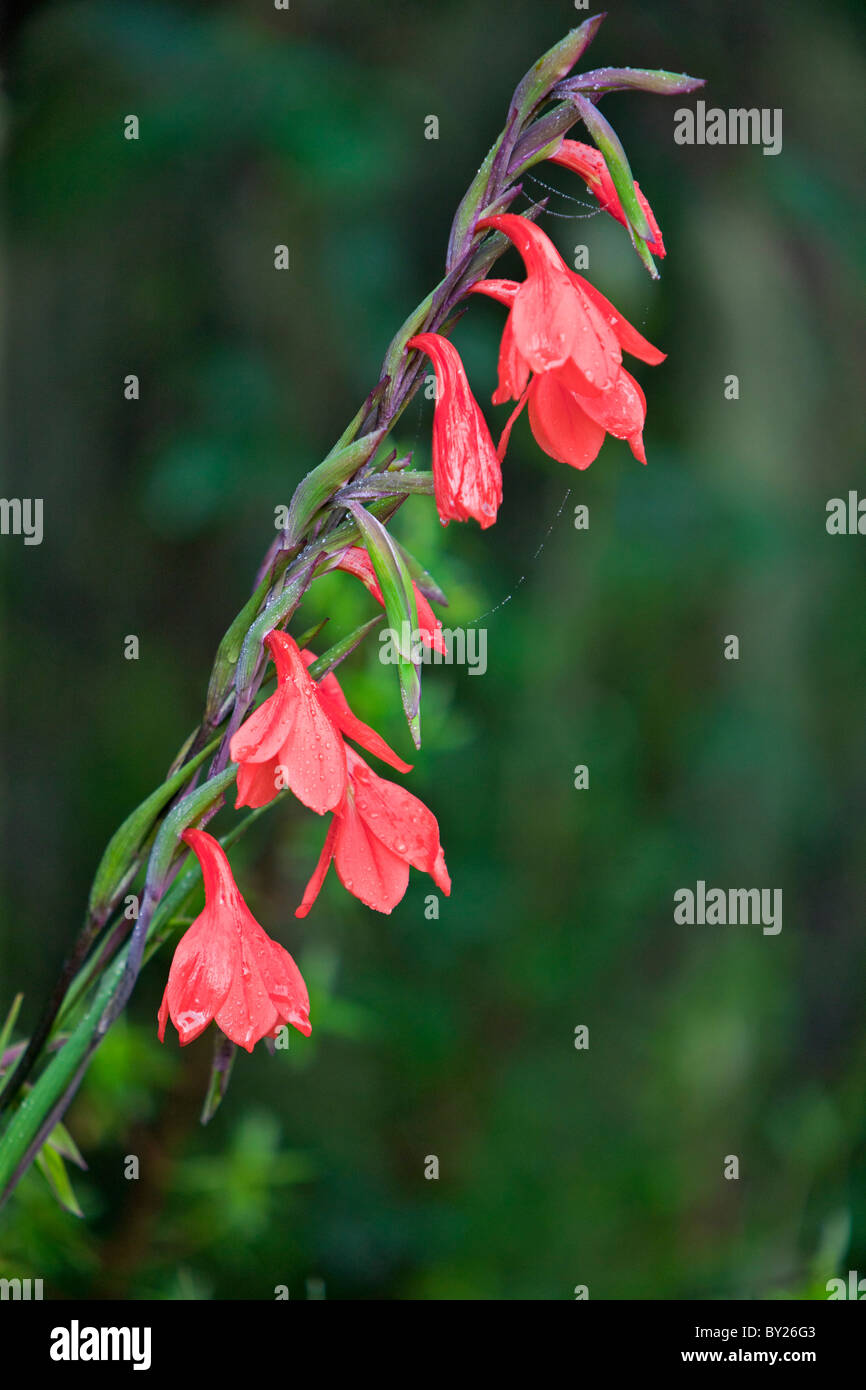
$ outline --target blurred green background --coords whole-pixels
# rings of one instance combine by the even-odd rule
[[[783,108],[784,152],[674,145],[674,99],[622,93],[604,101],[663,229],[669,255],[653,285],[615,222],[592,213],[573,177],[550,167],[550,232],[568,259],[585,243],[593,282],[670,357],[660,369],[635,368],[649,398],[646,469],[613,439],[585,475],[548,460],[520,421],[505,465],[505,502],[494,530],[439,525],[427,499],[412,499],[394,528],[451,595],[446,622],[488,629],[488,673],[441,667],[425,675],[424,746],[408,785],[437,813],[455,889],[435,922],[423,915],[430,881],[418,874],[390,919],[367,911],[331,877],[308,920],[292,916],[323,839],[324,823],[294,804],[263,818],[232,855],[238,881],[260,921],[296,955],[311,988],[314,1036],[276,1054],[240,1055],[226,1102],[207,1130],[198,1124],[212,1046],[156,1042],[156,1012],[170,958],[158,956],[92,1066],[68,1122],[91,1167],[74,1179],[85,1220],[62,1213],[35,1172],[0,1216],[0,1275],[43,1277],[47,1297],[271,1298],[281,1284],[296,1298],[565,1299],[582,1283],[594,1298],[824,1297],[827,1278],[866,1266],[866,1027],[864,1023],[864,539],[826,534],[825,503],[862,484],[862,216],[856,154],[863,124],[862,10],[853,3],[621,2],[580,66],[651,65],[704,75],[710,105]],[[43,545],[3,537],[5,754],[0,1012],[24,989],[23,1030],[31,1028],[79,923],[100,851],[120,819],[154,787],[200,713],[212,655],[273,533],[273,511],[332,444],[373,383],[392,332],[440,276],[450,220],[528,65],[584,15],[565,1],[294,2],[286,14],[259,0],[197,3],[85,2],[19,7],[6,34],[8,445],[2,494],[45,498]],[[676,926],[672,894],[695,883],[784,889],[784,930]],[[409,755],[393,669],[377,664],[375,642],[340,672],[355,709]],[[490,407],[502,310],[478,300],[454,335],[495,431],[507,413]],[[376,611],[356,581],[336,574],[318,584],[294,631],[329,613],[329,641]],[[397,439],[428,467],[431,403],[414,402]],[[290,246],[291,271],[274,272],[275,244]],[[740,636],[739,663],[721,657],[728,633]],[[140,116],[139,142],[121,138],[128,113]],[[123,378],[140,376],[141,400],[124,400]],[[125,1155],[140,1155],[141,1179],[124,1180]],[[123,659],[125,635],[140,636],[140,660]],[[574,790],[575,765],[589,765],[590,790]],[[727,1154],[740,1156],[740,1180],[723,1179]],[[589,531],[573,527],[576,504],[589,504]],[[439,115],[439,141],[423,138],[426,115]],[[723,396],[728,373],[740,377],[740,400]],[[439,1181],[424,1180],[426,1156],[439,1157]]]

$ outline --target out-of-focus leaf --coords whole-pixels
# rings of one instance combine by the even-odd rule
[[[47,1142],[38,1153],[35,1161],[37,1166],[42,1173],[60,1206],[72,1215],[83,1218],[83,1213],[75,1196],[62,1156]]]

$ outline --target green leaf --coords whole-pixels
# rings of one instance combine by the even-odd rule
[[[557,94],[572,93],[576,91],[591,92],[597,95],[622,90],[639,90],[662,95],[686,95],[705,85],[705,79],[696,79],[685,73],[635,68],[608,68],[589,71],[563,83]]]
[[[23,993],[18,993],[14,998],[0,1032],[0,1063],[2,1063],[3,1054],[11,1037],[24,997]]]
[[[334,451],[298,485],[291,502],[287,527],[288,545],[292,545],[302,538],[312,518],[332,497],[375,453],[386,433],[385,429],[379,429]]]
[[[166,781],[131,813],[112,837],[104,853],[93,882],[88,907],[91,916],[99,916],[131,877],[131,864],[163,808],[189,779],[191,775],[219,745],[220,740],[218,736]]]
[[[312,627],[306,630],[302,635],[295,639],[299,648],[303,649],[309,646],[321,632],[328,622],[329,618],[324,618]]]
[[[236,678],[236,690],[242,694],[247,693],[262,652],[262,645],[266,636],[288,618],[295,611],[310,582],[313,570],[312,563],[305,566],[287,582],[282,592],[272,597],[262,613],[251,626],[247,633],[238,663]]]
[[[413,636],[418,630],[417,608],[412,580],[405,562],[396,543],[382,524],[359,504],[352,502],[348,507],[359,526],[383,596],[387,618],[399,656],[398,675],[405,715],[416,747],[420,747],[420,663],[412,660]]]
[[[552,87],[565,78],[594,38],[606,15],[600,14],[591,17],[570,32],[537,60],[527,72],[515,91],[512,108],[521,124],[548,95]]]
[[[163,882],[179,845],[180,837],[185,829],[213,808],[236,777],[237,769],[232,763],[228,768],[188,794],[168,815],[160,828],[151,853],[148,866],[148,875],[156,885]]]
[[[635,232],[646,241],[652,238],[652,231],[636,195],[632,173],[622,144],[608,121],[586,97],[577,92],[571,98],[590,134],[603,155],[624,212]]]
[[[75,1142],[64,1125],[58,1121],[45,1142],[62,1157],[74,1163],[79,1167],[86,1170],[87,1165]]]
[[[405,563],[411,578],[420,592],[431,601],[448,608],[448,600],[442,589],[435,580],[416,558],[395,540],[398,549]]]
[[[234,668],[237,664],[245,637],[267,595],[269,587],[269,577],[266,576],[231,624],[220,643],[215,660],[208,688],[206,710],[208,714],[215,714],[229,689]]]
[[[36,1165],[42,1173],[60,1206],[72,1215],[83,1218],[83,1213],[77,1201],[62,1156],[46,1143],[40,1150],[36,1157]]]

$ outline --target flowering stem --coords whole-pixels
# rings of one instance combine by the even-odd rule
[[[391,518],[411,493],[432,491],[431,475],[404,469],[411,460],[379,455],[380,447],[417,391],[426,369],[423,352],[406,347],[412,337],[447,332],[461,314],[461,304],[509,244],[501,233],[475,230],[482,218],[504,213],[521,191],[520,176],[546,157],[580,116],[573,91],[559,88],[566,101],[544,111],[595,32],[603,16],[587,20],[536,62],[516,88],[505,125],[460,204],[452,227],[443,279],[406,319],[387,349],[379,379],[327,458],[300,482],[290,505],[288,526],[271,543],[258,572],[253,593],[225,633],[213,664],[202,721],[173,762],[167,781],[127,820],[112,840],[95,881],[85,926],[68,958],[42,1018],[0,1098],[12,1112],[0,1140],[0,1202],[5,1200],[74,1096],[92,1054],[130,996],[141,967],[167,936],[164,927],[185,903],[199,880],[195,870],[180,872],[186,848],[179,839],[185,829],[204,826],[219,809],[235,771],[230,758],[231,739],[256,701],[265,673],[264,637],[290,620],[316,576],[328,568],[334,557]],[[113,916],[124,893],[141,872],[148,855],[135,926]],[[227,1082],[232,1053],[218,1052],[213,1090],[205,1107],[208,1114]],[[75,1015],[91,990],[92,996],[66,1040],[52,1054],[49,1041],[59,1022]],[[260,814],[257,810],[222,840],[228,844]],[[25,1094],[23,1084],[43,1060],[45,1068]],[[624,80],[606,72],[595,76],[609,88]],[[394,574],[402,574],[402,561],[394,551]],[[538,204],[524,215],[531,220],[543,209]],[[203,764],[212,753],[212,760],[200,785]]]

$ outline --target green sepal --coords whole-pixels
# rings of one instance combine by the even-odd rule
[[[350,503],[349,508],[358,524],[382,594],[387,618],[399,657],[397,665],[403,706],[415,746],[420,748],[420,697],[421,689],[419,665],[412,660],[412,636],[418,629],[417,606],[411,576],[397,545],[383,525],[373,516],[357,503]],[[408,648],[403,640],[406,630],[408,634]]]
[[[627,220],[637,234],[645,240],[650,240],[653,234],[636,194],[632,173],[622,144],[609,122],[586,97],[576,92],[571,98],[579,112],[586,127],[603,156]]]
[[[291,546],[301,539],[314,516],[332,497],[375,453],[386,433],[385,429],[379,429],[335,450],[303,479],[295,491],[290,507],[286,530],[287,544]]]

